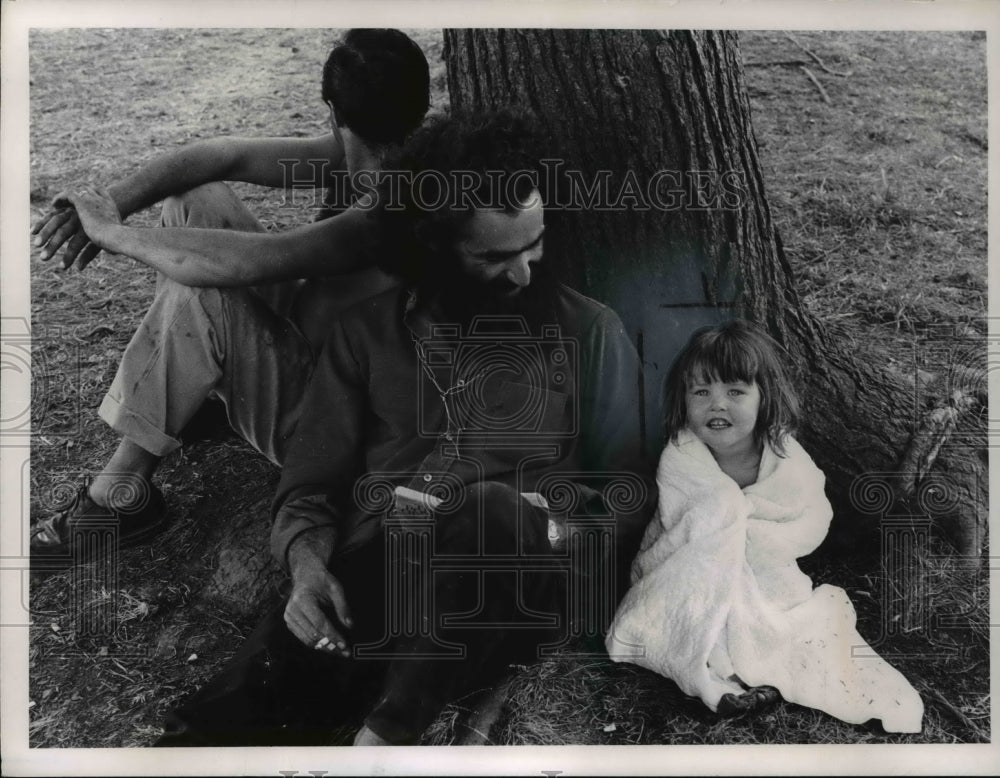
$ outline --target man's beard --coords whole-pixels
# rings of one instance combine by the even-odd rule
[[[516,286],[503,277],[487,283],[478,282],[457,271],[448,275],[441,285],[439,298],[445,316],[455,323],[467,326],[475,316],[494,316],[523,317],[531,332],[537,332],[542,324],[557,322],[555,309],[557,282],[542,262],[532,268],[531,283],[515,294],[509,294]]]

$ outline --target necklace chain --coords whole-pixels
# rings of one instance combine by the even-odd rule
[[[422,344],[414,332],[410,334],[422,369],[436,389],[440,398],[445,411],[447,427],[446,437],[458,447],[461,430],[461,427],[456,423],[450,407],[449,398],[466,391],[480,381],[487,374],[485,368],[481,369],[468,380],[461,378],[453,385],[445,389],[439,383],[430,367]]]

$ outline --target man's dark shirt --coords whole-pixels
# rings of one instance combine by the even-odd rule
[[[286,570],[289,545],[303,533],[328,532],[339,552],[354,548],[377,536],[384,516],[363,494],[372,477],[425,493],[444,495],[451,489],[479,481],[498,481],[527,494],[556,473],[583,484],[573,473],[632,473],[639,476],[646,498],[637,509],[619,516],[618,534],[621,539],[637,537],[644,528],[656,494],[640,456],[636,353],[614,311],[564,286],[556,284],[548,320],[529,333],[520,318],[480,318],[464,328],[448,324],[438,302],[407,288],[393,288],[345,312],[335,323],[303,399],[294,440],[289,449],[273,508],[272,553]]]

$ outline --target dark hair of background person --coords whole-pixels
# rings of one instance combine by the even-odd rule
[[[380,146],[399,144],[421,123],[429,107],[429,70],[426,58],[417,44],[398,29],[350,29],[331,52],[323,68],[322,95],[324,101],[333,107],[335,124],[339,127],[346,127],[368,143]]]

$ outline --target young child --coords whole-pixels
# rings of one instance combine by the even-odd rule
[[[666,445],[658,466],[659,504],[632,568],[632,586],[620,606],[605,642],[610,656],[657,671],[722,715],[734,715],[778,698],[816,708],[855,725],[877,718],[889,732],[920,732],[923,712],[922,699],[902,675],[877,656],[855,629],[855,611],[843,590],[826,584],[815,589],[795,561],[817,548],[827,534],[832,512],[824,493],[824,476],[792,436],[799,406],[773,340],[753,325],[739,320],[697,332],[676,360],[667,378]]]

